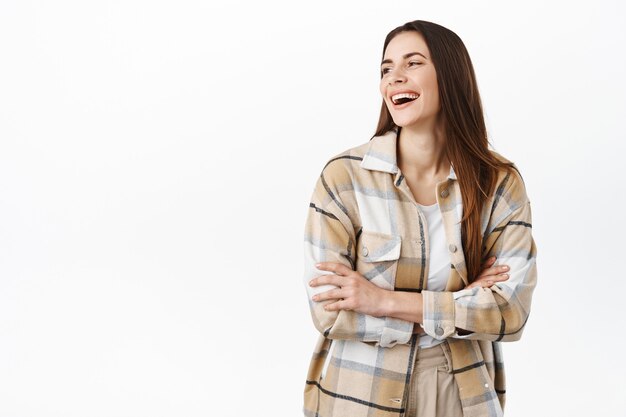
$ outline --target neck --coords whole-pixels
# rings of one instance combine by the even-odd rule
[[[436,182],[447,177],[450,170],[450,163],[445,154],[445,137],[440,130],[429,130],[412,127],[402,127],[397,142],[397,163],[400,170],[407,176],[427,182]]]

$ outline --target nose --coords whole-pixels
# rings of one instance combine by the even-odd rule
[[[390,74],[389,79],[388,81],[389,85],[396,84],[404,82],[406,78],[402,72],[397,71],[392,74]]]

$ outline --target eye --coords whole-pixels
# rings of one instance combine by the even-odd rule
[[[409,64],[409,66],[414,65],[412,64],[418,65],[422,63],[418,61],[410,61]]]
[[[387,68],[383,68],[381,71],[381,75],[382,73],[383,75],[387,73],[390,68],[388,67]]]

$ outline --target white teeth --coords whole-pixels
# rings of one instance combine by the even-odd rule
[[[397,104],[397,100],[404,98],[416,99],[420,96],[419,95],[412,93],[402,93],[394,95],[391,97],[394,104]]]

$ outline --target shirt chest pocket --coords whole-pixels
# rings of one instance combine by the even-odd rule
[[[357,241],[356,266],[356,270],[366,278],[380,287],[390,290],[394,288],[395,279],[401,252],[401,245],[402,241],[400,235],[392,235],[363,229]]]

